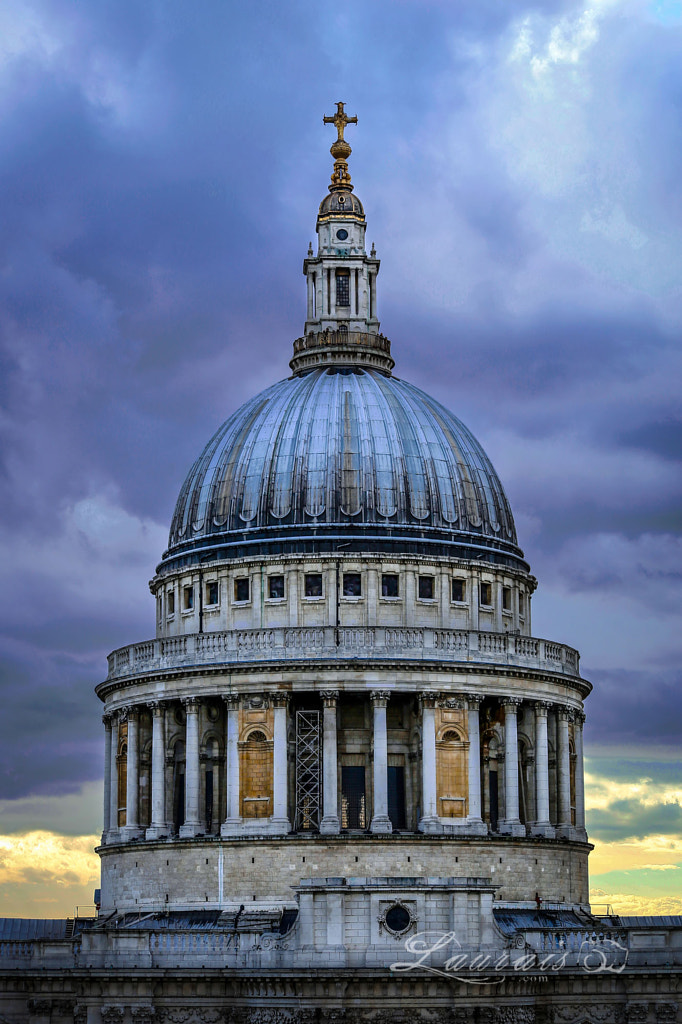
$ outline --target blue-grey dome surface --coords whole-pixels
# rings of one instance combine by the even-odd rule
[[[400,379],[369,369],[325,367],[277,383],[247,402],[220,427],[190,470],[177,501],[165,560],[209,548],[224,547],[223,556],[230,557],[229,548],[258,541],[260,548],[305,541],[308,549],[350,539],[354,548],[383,539],[398,543],[398,538],[445,548],[452,554],[452,544],[506,553],[493,560],[517,562],[521,559],[511,509],[499,479],[483,448],[460,420],[424,392]]]

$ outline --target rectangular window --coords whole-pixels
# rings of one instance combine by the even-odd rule
[[[306,597],[322,597],[322,572],[308,572],[305,574],[304,587]]]
[[[503,587],[502,592],[502,604],[503,610],[510,611],[511,609],[511,587]]]
[[[209,581],[206,585],[206,601],[207,605],[217,605],[219,597],[219,589],[217,581]]]
[[[452,602],[465,602],[466,598],[466,581],[463,579],[454,578],[452,581]]]
[[[350,276],[348,271],[336,271],[336,306],[350,306]]]
[[[399,597],[399,576],[396,574],[382,574],[381,596],[385,598],[395,598]]]
[[[284,576],[282,575],[268,576],[268,597],[271,599],[284,599]]]
[[[185,611],[192,610],[194,606],[194,590],[193,586],[185,586],[183,592],[183,608]]]
[[[519,592],[519,613],[522,617],[524,615],[525,605],[525,595],[521,592]]]
[[[342,592],[344,597],[358,597],[362,596],[361,577],[360,573],[343,573],[343,583]]]
[[[167,609],[168,615],[173,615],[175,612],[175,592],[171,590],[167,592]]]
[[[418,593],[419,599],[426,600],[431,600],[434,596],[434,577],[430,576],[422,576],[420,575],[418,579]]]
[[[483,605],[488,606],[492,605],[492,584],[481,582],[480,587],[480,604]]]
[[[245,602],[249,600],[250,596],[250,582],[248,577],[235,579],[234,590],[236,602]]]

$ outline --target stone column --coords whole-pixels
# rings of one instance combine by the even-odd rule
[[[483,835],[487,834],[487,828],[482,819],[481,806],[481,771],[479,710],[482,698],[479,694],[467,694],[468,739],[469,743],[468,774],[468,815],[466,825],[467,834]]]
[[[505,713],[505,818],[499,822],[499,829],[500,833],[516,836],[525,836],[526,830],[519,817],[518,764],[517,716],[519,707],[522,702],[519,698],[504,697],[501,702]]]
[[[337,705],[339,694],[339,690],[323,690],[321,694],[323,705],[323,815],[320,827],[321,833],[328,834],[340,833],[340,824],[338,812],[338,779],[337,756]]]
[[[422,691],[419,695],[421,707],[422,729],[422,813],[418,826],[418,830],[424,832],[437,832],[441,830],[437,806],[435,712],[437,693],[430,691]]]
[[[221,827],[221,836],[240,834],[242,829],[242,820],[240,810],[240,785],[239,736],[239,716],[240,696],[236,693],[222,695],[226,705],[226,738],[225,753],[226,799],[226,818]]]
[[[145,839],[156,839],[167,836],[169,831],[166,820],[165,807],[165,704],[161,701],[152,701],[148,705],[152,713],[152,753],[151,776],[151,823],[145,834]]]
[[[101,718],[105,728],[105,746],[103,811],[103,821],[102,844],[106,843],[107,835],[110,828],[112,771],[111,773],[112,755],[112,744],[111,740],[112,732],[112,717],[108,714],[104,714]]]
[[[557,827],[556,832],[557,838],[572,838],[572,832],[570,790],[570,766],[569,727],[570,713],[569,708],[559,707],[557,711],[557,746],[558,802]]]
[[[535,782],[536,804],[536,819],[531,826],[531,834],[551,838],[555,836],[555,831],[550,821],[549,787],[548,725],[547,718],[551,703],[538,700],[535,704]]]
[[[575,715],[574,735],[576,763],[575,782],[576,789],[575,796],[575,804],[576,816],[574,833],[577,839],[587,841],[587,836],[585,824],[584,779],[583,744],[583,727],[585,720],[585,714],[579,710]]]
[[[114,842],[118,836],[119,827],[118,820],[118,799],[119,771],[118,760],[119,716],[117,712],[113,712],[111,716],[111,725],[110,780],[109,833],[107,842]]]
[[[200,703],[197,698],[185,698],[182,702],[185,708],[186,720],[186,753],[185,776],[185,820],[179,831],[180,838],[186,838],[195,836],[202,830],[199,815],[200,770],[199,755],[199,715]]]
[[[290,696],[287,691],[276,691],[270,695],[274,707],[273,750],[273,814],[270,820],[270,831],[276,834],[286,834],[291,831],[291,824],[288,818],[287,782],[288,778],[287,735],[287,708]]]
[[[390,690],[375,690],[370,693],[373,710],[373,815],[370,827],[372,833],[391,833],[392,825],[388,815],[387,734],[386,711],[388,701],[390,697]]]
[[[142,836],[142,831],[139,825],[139,708],[131,704],[127,710],[128,733],[127,738],[127,775],[126,798],[126,824],[123,831],[123,837],[125,841]]]

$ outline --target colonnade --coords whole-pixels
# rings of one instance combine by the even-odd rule
[[[496,824],[499,834],[585,839],[582,731],[583,712],[542,700],[523,701],[517,697],[499,696],[503,717],[504,815]],[[477,694],[454,695],[422,690],[417,695],[420,707],[421,781],[419,831],[429,833],[456,832],[466,835],[485,835],[489,828],[482,815],[480,706],[485,697]],[[128,706],[103,716],[106,735],[105,760],[104,829],[106,842],[161,838],[170,835],[165,782],[166,748],[166,710],[171,702],[157,700]],[[465,819],[446,819],[438,815],[436,710],[446,699],[447,706],[456,705],[465,711],[468,734],[468,813]],[[286,690],[267,694],[272,710],[272,815],[248,823],[260,833],[284,835],[290,831],[288,781],[288,708],[290,695]],[[322,798],[320,833],[340,833],[337,755],[339,690],[322,690],[321,763]],[[371,833],[390,833],[393,827],[389,816],[387,708],[392,691],[379,689],[368,692],[372,707],[373,791]],[[245,823],[240,810],[240,706],[243,695],[231,693],[222,696],[226,706],[224,756],[226,781],[221,836],[244,835]],[[185,761],[184,822],[179,829],[180,838],[190,838],[204,831],[200,813],[200,763],[199,698],[181,698],[185,713]],[[522,703],[534,710],[534,820],[525,824],[520,817],[518,713]],[[150,825],[143,829],[139,820],[140,750],[139,716],[143,709],[152,713]],[[119,768],[119,725],[127,721],[126,791],[125,824],[118,825]],[[548,715],[551,709],[556,713],[556,822],[550,821],[550,774]],[[573,721],[575,776],[572,806],[569,722]]]

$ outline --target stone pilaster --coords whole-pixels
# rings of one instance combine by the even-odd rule
[[[157,839],[169,835],[169,828],[166,820],[165,805],[165,704],[161,701],[151,701],[148,705],[152,713],[152,753],[151,776],[151,823],[144,834],[147,839]]]
[[[321,694],[323,706],[323,815],[320,827],[321,834],[334,834],[340,832],[340,824],[338,812],[338,779],[337,756],[337,706],[339,694],[339,690],[323,690]]]
[[[374,753],[373,770],[373,814],[370,829],[373,833],[388,833],[392,832],[392,826],[388,813],[388,775],[386,710],[390,694],[388,690],[371,691],[370,696],[373,708],[373,749]]]
[[[482,821],[481,802],[481,769],[479,712],[482,696],[475,694],[466,694],[467,708],[469,750],[468,767],[468,814],[466,824],[466,833],[476,835],[487,835],[487,825]]]
[[[505,786],[505,818],[499,821],[499,829],[500,833],[516,836],[525,836],[526,832],[525,826],[520,822],[519,811],[518,766],[518,742],[517,721],[518,709],[522,702],[519,698],[504,697],[501,701],[505,715],[505,770],[504,774]]]
[[[202,831],[199,813],[200,768],[199,731],[199,711],[200,703],[198,699],[193,697],[183,699],[186,717],[186,753],[185,776],[185,820],[179,831],[180,838],[192,838]]]
[[[273,748],[273,814],[271,818],[269,831],[276,834],[286,834],[291,831],[291,824],[288,815],[288,789],[287,785],[288,775],[287,748],[287,712],[290,695],[287,691],[273,691],[269,696],[274,707]]]
[[[102,844],[106,843],[107,839],[107,834],[110,828],[111,798],[111,788],[112,780],[111,776],[112,754],[112,715],[106,714],[101,717],[105,730],[105,747],[103,807],[103,821]]]
[[[134,705],[130,705],[127,709],[127,720],[128,726],[127,747],[126,823],[122,831],[122,838],[126,841],[141,837],[143,831],[139,824],[139,768],[140,764],[139,751],[139,715],[140,709]]]
[[[550,821],[549,784],[548,718],[548,712],[552,705],[545,701],[536,701],[534,706],[535,712],[535,783],[536,805],[536,820],[532,823],[530,828],[531,834],[551,838],[555,836],[555,830]]]
[[[440,821],[437,811],[435,710],[438,693],[431,691],[422,691],[419,695],[421,709],[422,731],[422,813],[418,825],[419,832],[440,832]]]
[[[575,716],[574,736],[576,761],[575,782],[576,789],[575,798],[576,819],[575,824],[575,838],[580,840],[587,841],[587,834],[585,826],[584,770],[583,727],[585,720],[585,714],[581,711],[576,711]]]
[[[568,708],[559,707],[557,711],[557,762],[558,818],[556,832],[557,838],[573,838],[573,830],[571,818],[569,724],[571,713]]]
[[[222,695],[226,706],[225,772],[226,776],[226,817],[221,826],[221,835],[225,837],[241,833],[242,821],[240,810],[240,782],[239,739],[239,717],[240,695],[236,693]]]

